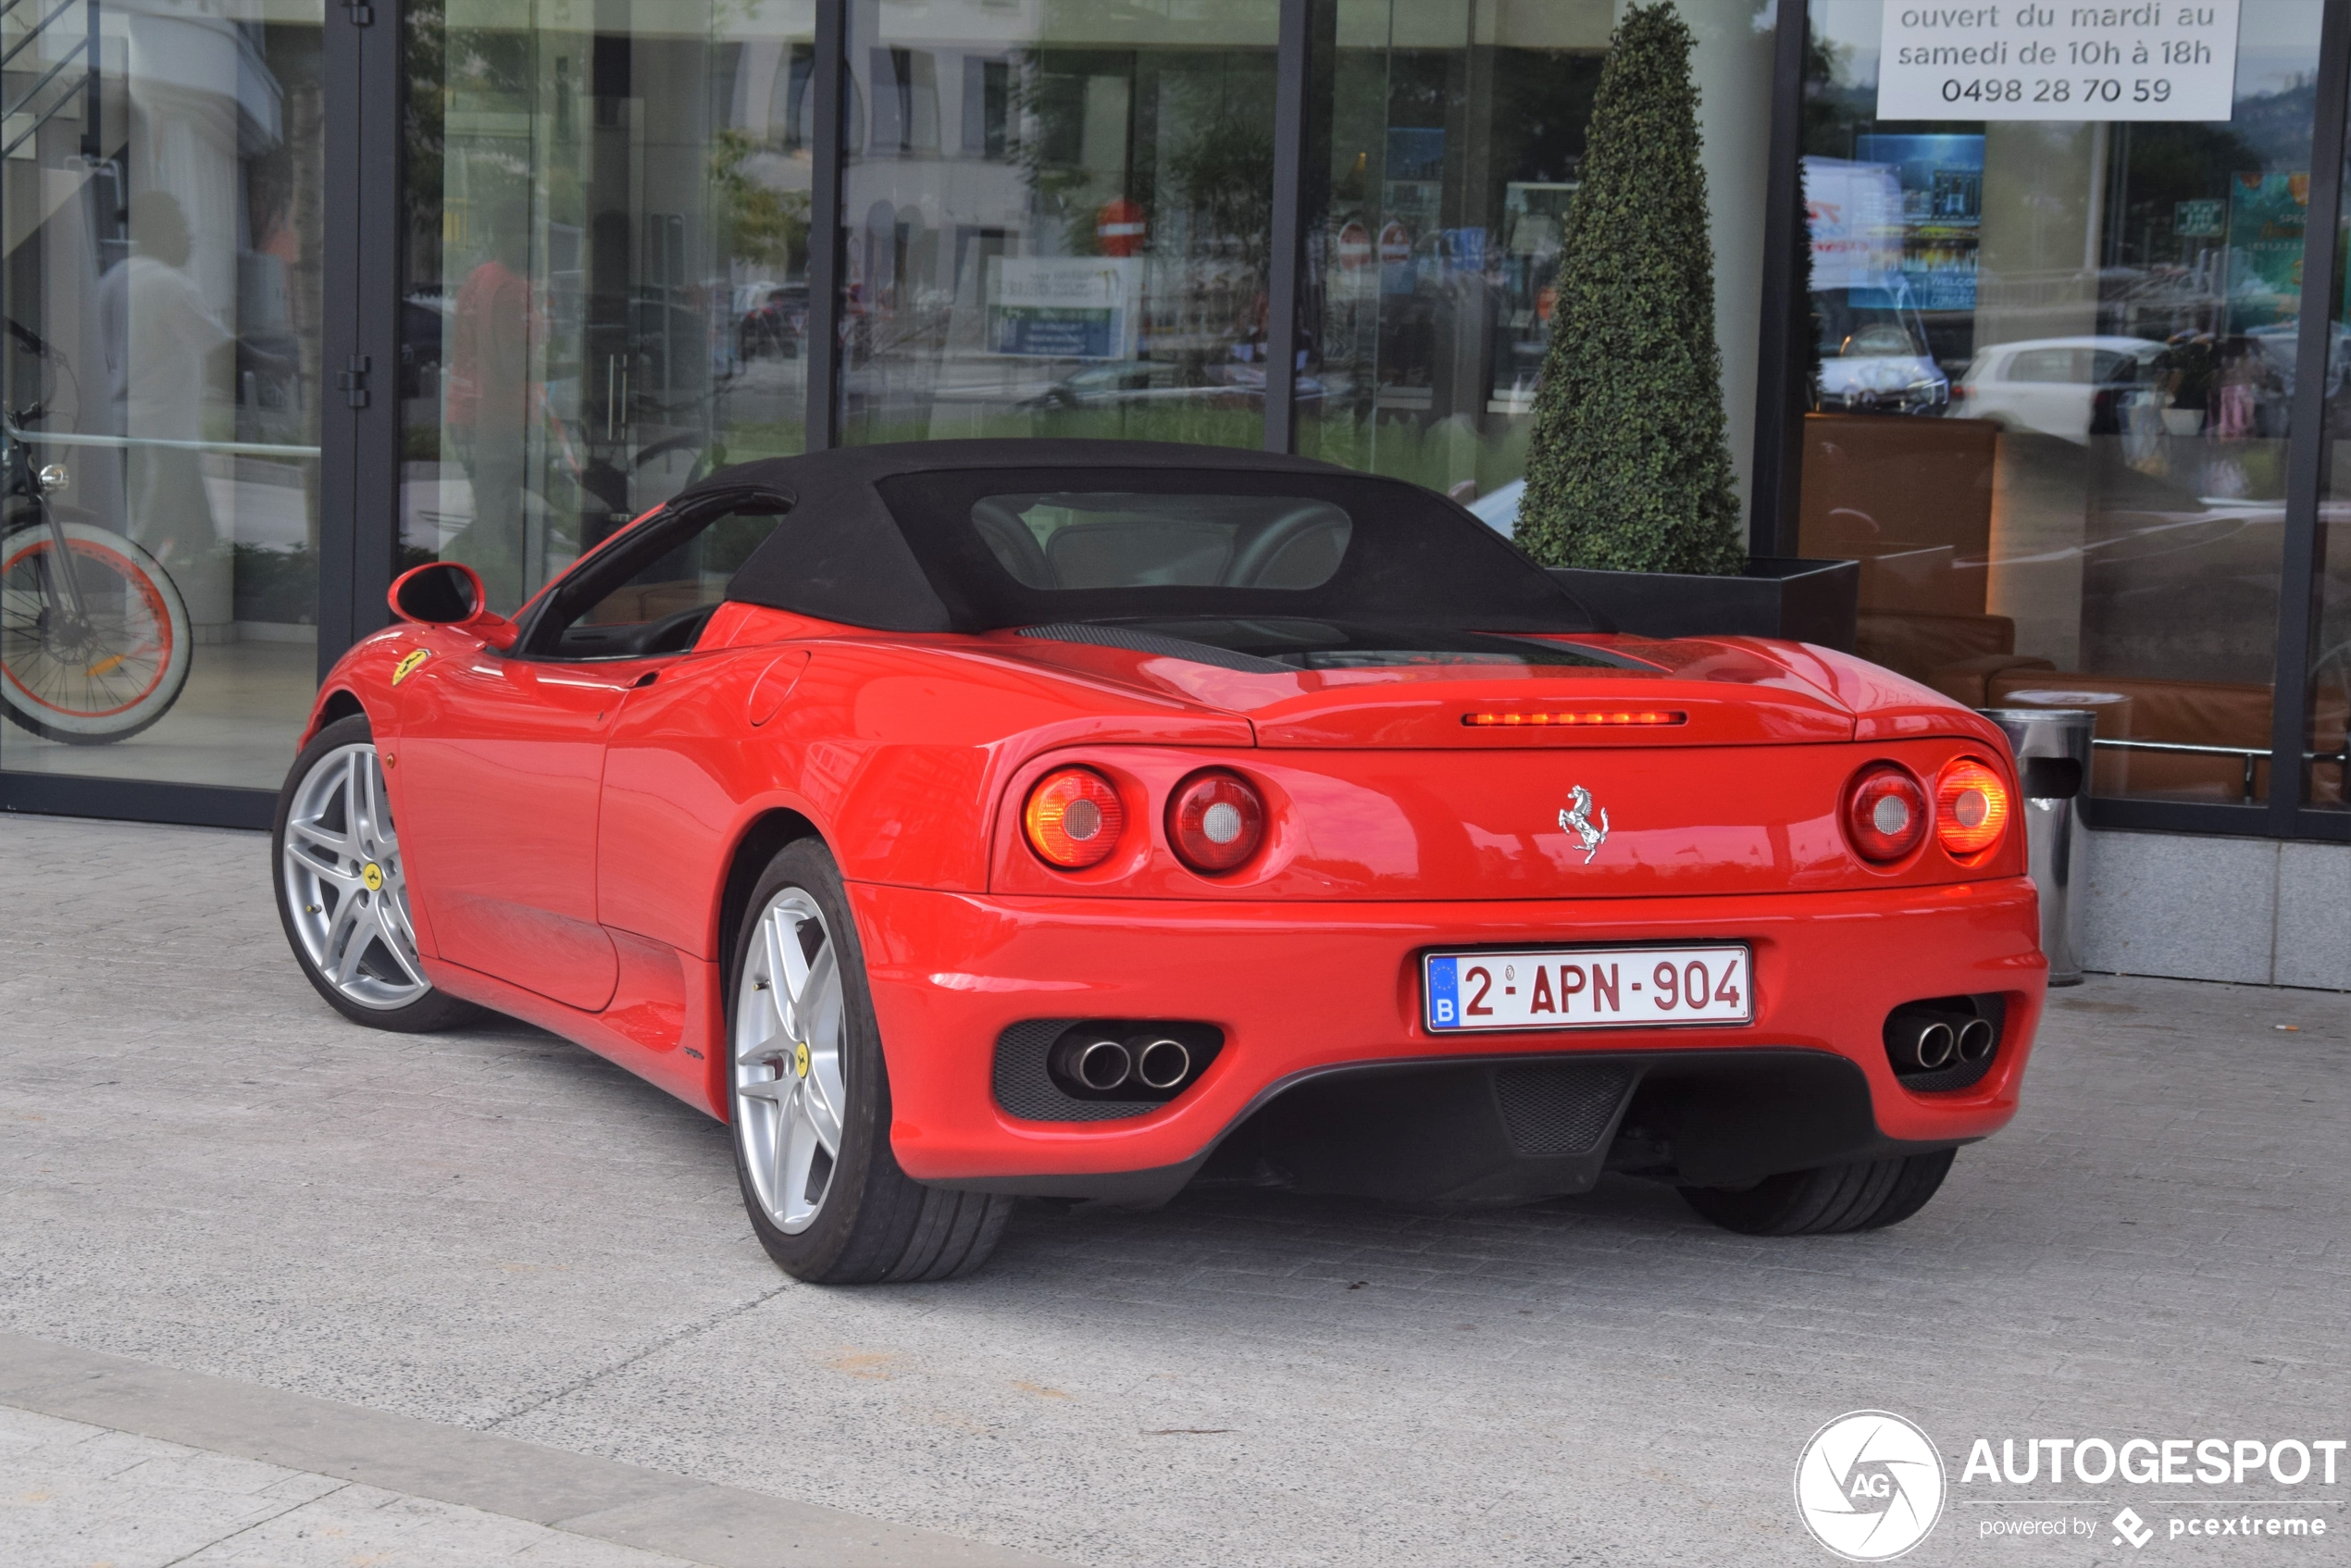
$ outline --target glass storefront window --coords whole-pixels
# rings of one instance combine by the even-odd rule
[[[801,451],[805,420],[814,0],[431,0],[406,8],[406,236],[400,362],[403,441],[399,565],[448,557],[475,566],[498,609],[512,609],[614,529],[718,466]]]
[[[844,439],[852,443],[951,437],[1069,435],[1256,446],[1262,438],[1274,143],[1276,0],[1211,0],[1172,8],[1101,6],[1057,0],[939,0],[918,6],[861,1],[850,9],[844,230]]]
[[[1300,452],[1350,467],[1397,475],[1475,504],[1501,527],[1513,521],[1565,224],[1570,218],[1589,115],[1618,9],[1604,6],[1500,6],[1476,0],[1318,0],[1317,68],[1309,111],[1307,297],[1298,406]],[[1765,222],[1772,11],[1748,0],[1686,0],[1677,8],[1696,37],[1690,68],[1699,91],[1704,168],[1709,180],[1726,415],[1743,488],[1754,411],[1757,289]]]
[[[2267,799],[2287,453],[2321,9],[2320,0],[2245,0],[2228,120],[2071,118],[1987,121],[1953,118],[1879,120],[1880,0],[1826,0],[1813,5],[1802,124],[1814,363],[1803,445],[1801,553],[1861,560],[1861,653],[1974,706],[2084,706],[2097,712],[2095,794],[2236,803]]]
[[[27,772],[274,789],[290,761],[316,684],[322,149],[320,0],[228,0],[201,7],[133,0],[110,5],[13,6],[0,27],[0,87],[11,110],[0,131],[0,305],[6,318],[0,382],[10,430],[11,484],[0,543],[0,768]],[[44,494],[31,475],[54,469]]]

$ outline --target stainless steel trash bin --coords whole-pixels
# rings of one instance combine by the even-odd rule
[[[2089,786],[2096,713],[2086,709],[1984,709],[2007,734],[2017,760],[2023,795],[2031,874],[2039,890],[2042,942],[2052,985],[2075,985],[2083,979],[2085,840],[2079,805]]]

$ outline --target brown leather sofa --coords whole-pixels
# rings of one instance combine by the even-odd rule
[[[2050,660],[2014,653],[2014,622],[2007,616],[1863,609],[1859,617],[1857,652],[1971,707],[2078,707],[2098,713],[2096,739],[2229,747],[2258,752],[2258,757],[2139,751],[2112,746],[2097,747],[2092,782],[2093,793],[2236,802],[2267,798],[2273,692],[2267,684],[2186,680],[2059,671]],[[2347,704],[2341,691],[2320,694],[2312,751],[2340,754],[2345,743]],[[2319,802],[2345,801],[2344,769],[2338,762],[2314,765],[2309,792]]]
[[[2053,670],[2056,666],[2047,660],[2014,654],[2015,622],[2008,616],[1980,614],[1932,614],[1914,611],[1864,608],[1858,615],[1856,649],[1860,655],[1975,708],[1984,706],[1988,698],[1986,681],[1992,675],[2009,668]]]
[[[1984,676],[1985,706],[2087,708],[2098,714],[2096,735],[2099,740],[2136,740],[2236,748],[2258,755],[2200,754],[2097,747],[2093,770],[2092,793],[2237,802],[2267,798],[2273,690],[2264,684],[2186,680],[2053,671],[2042,668],[2010,667]],[[2346,706],[2340,692],[2321,693],[2311,750],[2340,754],[2345,741]],[[2312,768],[2311,794],[2322,803],[2344,800],[2344,771],[2339,762],[2320,762]]]

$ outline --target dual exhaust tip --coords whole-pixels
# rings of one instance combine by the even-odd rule
[[[1180,1088],[1193,1076],[1193,1052],[1182,1041],[1163,1034],[1149,1032],[1120,1039],[1099,1031],[1073,1031],[1055,1043],[1049,1064],[1052,1075],[1066,1089],[1102,1096],[1125,1089],[1163,1094]]]
[[[1897,1074],[1929,1073],[1961,1065],[1972,1066],[1988,1060],[1997,1044],[1997,1031],[1992,1022],[1979,1015],[1927,1006],[1909,1006],[1898,1009],[1888,1019],[1885,1035],[1889,1056]]]

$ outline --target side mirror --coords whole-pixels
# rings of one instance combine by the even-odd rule
[[[441,560],[413,568],[394,580],[387,598],[391,608],[401,619],[418,625],[447,626],[479,636],[488,645],[503,651],[513,646],[520,635],[516,623],[485,608],[486,591],[478,572],[463,563]]]

